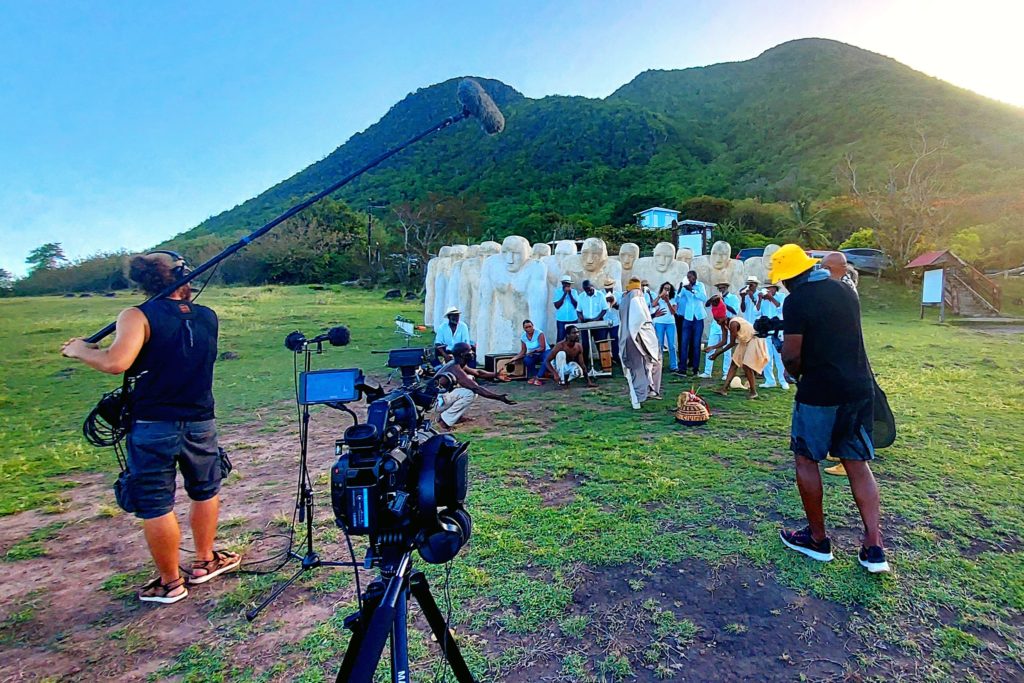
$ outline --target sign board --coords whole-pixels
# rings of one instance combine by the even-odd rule
[[[944,273],[943,269],[924,271],[923,280],[921,304],[940,304],[943,300],[943,283]]]
[[[687,247],[692,249],[694,256],[698,256],[703,255],[703,236],[700,232],[693,234],[679,234],[677,248],[682,248]]]

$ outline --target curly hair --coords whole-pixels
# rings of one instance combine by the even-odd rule
[[[168,256],[161,254],[140,254],[130,258],[128,265],[128,277],[142,288],[149,295],[157,294],[176,281],[173,272],[174,264]]]

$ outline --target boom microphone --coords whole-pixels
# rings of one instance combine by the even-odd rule
[[[288,219],[349,183],[406,148],[431,135],[470,117],[476,117],[485,132],[490,135],[504,130],[505,119],[493,100],[476,80],[467,78],[460,82],[458,89],[458,98],[463,111],[446,118],[397,146],[387,150],[355,171],[288,209],[256,230],[240,239],[190,272],[184,275],[147,300],[151,301],[168,296],[185,284],[208,272],[221,262]],[[86,339],[87,343],[95,343],[115,331],[116,324],[112,322]],[[295,337],[289,336],[295,343],[299,343]]]
[[[503,131],[505,124],[504,116],[493,100],[475,79],[467,78],[458,83],[458,98],[463,107],[463,112],[477,119],[485,133],[492,135]]]

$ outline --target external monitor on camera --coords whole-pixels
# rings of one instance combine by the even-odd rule
[[[301,372],[299,378],[299,388],[298,399],[300,404],[305,405],[355,402],[361,398],[362,393],[359,387],[364,383],[364,376],[362,370],[355,368],[347,369],[331,369]]]

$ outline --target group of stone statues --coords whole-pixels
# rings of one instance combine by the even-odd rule
[[[666,281],[678,287],[692,268],[710,293],[718,283],[729,282],[732,292],[739,292],[751,275],[765,282],[771,255],[779,246],[769,244],[764,255],[741,262],[732,258],[731,247],[726,241],[715,242],[707,256],[695,256],[689,248],[676,249],[670,242],[657,243],[651,256],[642,257],[640,247],[633,243],[622,244],[617,256],[609,255],[604,241],[593,237],[585,239],[580,250],[572,239],[556,242],[553,254],[549,245],[541,243],[531,246],[527,238],[512,235],[500,243],[489,241],[476,245],[444,246],[428,264],[425,285],[424,324],[434,327],[444,323],[446,311],[453,307],[460,310],[462,320],[468,324],[480,359],[486,354],[518,351],[523,319],[530,319],[538,329],[544,331],[550,343],[555,341],[555,319],[552,299],[564,275],[573,278],[573,288],[579,290],[583,280],[589,280],[597,290],[604,290],[606,281],[612,281],[618,294],[633,277],[646,280],[654,292]]]

